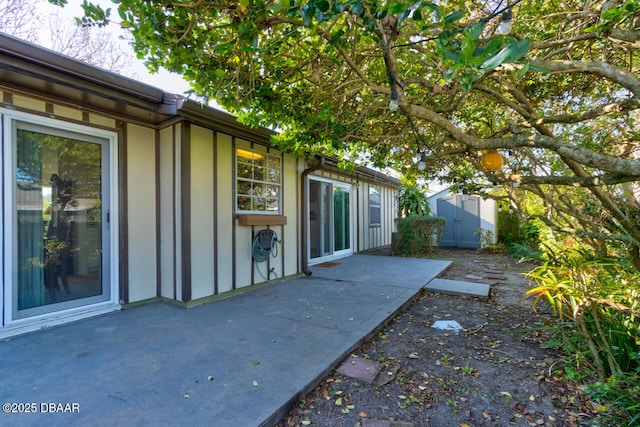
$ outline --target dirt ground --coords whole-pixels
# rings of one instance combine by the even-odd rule
[[[347,427],[388,426],[452,426],[456,427],[503,426],[574,426],[590,416],[585,411],[575,384],[567,383],[553,371],[560,366],[557,353],[544,345],[549,338],[543,329],[548,319],[547,315],[533,312],[529,306],[518,304],[530,282],[521,273],[533,269],[533,264],[518,263],[504,255],[478,252],[474,250],[440,250],[436,258],[453,260],[452,266],[441,278],[492,283],[489,299],[445,295],[426,291],[379,332],[376,337],[351,354],[345,362],[354,364],[362,359],[377,362],[380,371],[372,382],[343,375],[334,370],[277,425],[282,427],[305,426]],[[463,327],[461,331],[442,330],[431,327],[438,320],[455,320]],[[496,283],[485,278],[487,269],[502,271],[504,278]]]

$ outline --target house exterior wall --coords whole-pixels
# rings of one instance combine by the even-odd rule
[[[271,279],[297,274],[299,270],[299,215],[298,160],[252,141],[194,124],[178,123],[159,131],[160,239],[160,264],[161,296],[186,302],[201,299],[264,282],[268,271],[272,270]],[[287,219],[286,225],[272,225],[280,241],[276,256],[261,264],[254,262],[251,250],[253,237],[257,231],[268,226],[241,226],[235,211],[235,147],[242,147],[259,152],[275,154],[282,158],[282,213]],[[189,140],[187,145],[183,140],[186,134]],[[190,295],[186,296],[185,289],[189,289]],[[187,203],[188,209],[180,208]],[[190,131],[183,131],[187,125]]]
[[[0,44],[0,107],[6,111],[17,111],[25,117],[36,117],[55,122],[55,128],[107,135],[111,162],[109,190],[112,201],[109,220],[101,220],[102,227],[107,228],[110,220],[114,225],[106,246],[110,252],[110,310],[155,299],[163,299],[192,304],[204,302],[221,294],[265,282],[265,275],[270,279],[298,275],[305,267],[302,246],[307,239],[303,218],[304,171],[311,165],[308,161],[281,153],[270,145],[271,131],[245,128],[232,117],[189,101],[171,113],[162,91],[85,65],[51,52],[42,52],[32,45],[26,46],[15,40],[7,40],[8,45]],[[351,184],[353,252],[390,244],[396,210],[394,181],[363,168],[355,175],[321,168],[315,175]],[[278,157],[281,163],[280,212],[260,212],[254,215],[236,212],[236,151],[238,147]],[[279,241],[276,255],[258,264],[252,257],[252,241],[257,232],[265,227],[274,230]],[[380,194],[380,222],[370,225],[369,197],[372,188]],[[7,283],[5,271],[15,257],[5,244],[0,249],[3,290],[15,285]],[[83,301],[77,316],[66,320],[47,321],[47,326],[99,313]],[[2,218],[0,242],[16,235]],[[4,196],[15,193],[4,173],[0,176]],[[10,304],[3,293],[0,308],[5,311]],[[21,73],[17,64],[29,67],[30,73]],[[5,196],[3,209],[14,209]],[[0,336],[4,334],[2,322]]]

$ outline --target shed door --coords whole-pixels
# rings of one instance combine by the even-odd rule
[[[480,245],[480,236],[476,233],[480,226],[480,196],[456,195],[452,195],[437,200],[437,214],[445,218],[447,222],[442,234],[440,245],[445,247],[478,248]]]

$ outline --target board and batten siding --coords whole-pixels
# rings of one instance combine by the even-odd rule
[[[299,269],[298,211],[299,207],[298,161],[292,157],[253,142],[195,124],[178,123],[159,131],[159,141],[160,233],[160,292],[162,297],[182,301],[198,300],[264,282],[269,270],[274,269],[270,279],[297,274]],[[263,226],[240,226],[235,211],[235,147],[243,147],[280,156],[282,160],[282,215],[287,217],[287,225]],[[253,235],[262,228],[274,229],[280,241],[277,250],[277,256],[259,264],[254,261],[252,255]],[[182,140],[188,137],[188,143]]]
[[[127,212],[128,278],[129,288],[128,292],[129,302],[133,302],[157,297],[157,266],[156,192],[155,130],[136,125],[128,124],[126,132],[127,138],[126,145],[127,171]]]
[[[362,214],[359,226],[362,230],[362,240],[359,245],[360,250],[365,250],[390,245],[392,232],[395,231],[396,203],[396,192],[395,188],[364,182],[359,183],[359,191],[362,195],[359,209]],[[380,225],[371,225],[370,210],[370,199],[371,189],[377,189],[380,193]]]
[[[214,178],[215,150],[214,131],[197,126],[191,126],[190,157],[190,178],[191,206],[190,210],[191,256],[191,295],[193,300],[215,294],[215,266],[216,252],[215,243],[217,239],[215,231],[215,182]]]

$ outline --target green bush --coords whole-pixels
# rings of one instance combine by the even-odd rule
[[[603,408],[598,418],[598,424],[607,426],[620,425],[635,426],[640,424],[640,369],[636,369],[636,372],[623,373],[616,376],[611,376],[604,382],[598,382],[585,387],[584,393],[603,406]]]
[[[398,189],[397,197],[398,205],[398,217],[421,216],[427,216],[431,214],[431,211],[427,195],[418,187],[414,184],[408,183],[402,183]]]
[[[507,255],[511,258],[520,261],[542,261],[543,253],[540,249],[536,249],[525,243],[514,243],[510,245],[507,251]]]
[[[445,218],[437,216],[410,216],[406,218],[400,218],[396,219],[398,232],[392,240],[392,248],[391,253],[394,255],[412,255],[431,254],[438,248],[442,230],[446,223]]]
[[[524,298],[533,298],[533,308],[542,299],[549,302],[555,314],[562,318],[572,319],[575,328],[582,338],[585,345],[589,350],[594,369],[602,380],[610,375],[632,371],[639,365],[634,356],[640,351],[640,317],[640,292],[635,285],[640,282],[640,273],[622,261],[596,257],[586,251],[569,251],[556,254],[556,257],[527,274],[536,286],[527,291]]]
[[[638,425],[640,417],[640,291],[637,286],[640,281],[640,272],[622,260],[595,257],[592,253],[583,250],[558,253],[548,261],[528,274],[535,286],[528,290],[524,298],[533,298],[532,308],[545,299],[559,318],[571,321],[568,328],[566,321],[559,322],[555,336],[563,341],[555,344],[566,356],[565,374],[570,380],[569,367],[578,372],[593,372],[597,377],[597,382],[585,388],[585,392],[602,405],[596,425]]]

